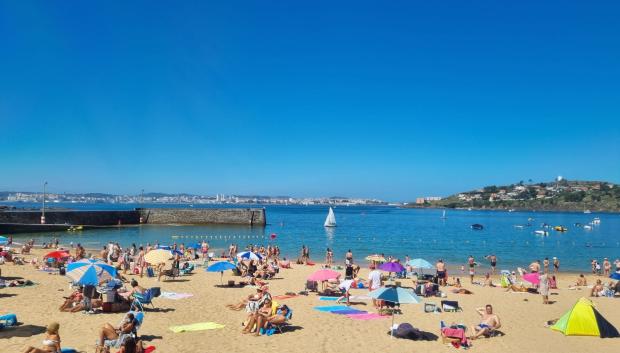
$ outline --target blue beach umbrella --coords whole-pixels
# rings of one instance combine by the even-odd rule
[[[416,304],[421,302],[420,298],[412,291],[400,287],[388,286],[379,288],[369,293],[369,297],[380,300],[382,300],[398,304]],[[394,315],[392,315],[392,327],[394,323]]]
[[[221,274],[221,282],[222,284],[223,272],[226,270],[231,270],[236,268],[237,267],[233,264],[229,262],[223,261],[219,262],[217,262],[213,264],[206,269],[206,272],[220,272]]]
[[[8,238],[4,237],[5,236],[0,236],[0,245],[4,245],[8,244]]]
[[[111,279],[115,277],[117,273],[116,268],[103,262],[91,259],[82,259],[82,260],[69,264],[67,268],[66,276],[72,279],[76,283],[82,285],[98,285],[103,280]]]
[[[422,269],[433,269],[434,267],[432,264],[425,260],[420,258],[416,258],[418,259],[413,259],[406,263],[413,268],[424,270]],[[423,273],[423,271],[420,272]]]
[[[620,280],[620,272],[615,272],[610,275],[610,278],[616,280]]]
[[[237,257],[244,259],[257,260],[263,259],[262,258],[262,256],[253,252],[249,251],[244,251],[246,252],[241,252],[237,254]]]

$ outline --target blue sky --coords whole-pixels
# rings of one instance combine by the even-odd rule
[[[423,195],[444,195],[489,184],[549,180],[559,174],[571,179],[620,180],[620,40],[619,3],[615,1],[591,3],[576,1],[547,2],[447,1],[341,2],[325,1],[260,1],[246,2],[211,2],[106,1],[98,5],[79,1],[47,2],[7,1],[0,3],[0,151],[0,190],[38,190],[45,179],[52,191],[134,193],[141,191],[312,196],[343,195],[406,201]]]

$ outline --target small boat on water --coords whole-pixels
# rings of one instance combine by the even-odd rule
[[[335,215],[331,206],[329,209],[329,211],[324,224],[324,227],[336,227],[336,222]]]
[[[446,215],[446,211],[444,209],[443,211],[443,215],[442,213],[441,219],[447,219]]]
[[[568,229],[566,227],[562,226],[555,226],[553,229],[556,231],[562,232],[566,232]]]
[[[522,225],[514,225],[514,228],[521,229],[522,229],[526,226]]]
[[[582,227],[584,228],[582,229],[587,230],[592,230],[592,226],[588,225],[586,225]]]
[[[599,217],[595,217],[592,222],[593,224],[598,225],[602,222],[601,221]]]
[[[586,209],[582,212],[585,214],[589,214],[592,212],[588,209]]]
[[[83,226],[81,225],[77,226],[72,226],[67,229],[67,231],[73,232],[76,231],[81,231],[83,230]]]
[[[471,229],[476,230],[483,230],[484,228],[484,226],[480,224],[472,224],[471,227]]]
[[[548,231],[540,230],[536,230],[535,233],[536,235],[540,235],[547,236],[549,235],[549,232]]]

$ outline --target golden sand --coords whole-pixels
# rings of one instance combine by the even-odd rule
[[[191,298],[179,300],[155,298],[154,302],[159,311],[148,311],[139,333],[148,343],[157,347],[157,352],[193,353],[198,352],[348,352],[366,351],[373,352],[453,352],[455,348],[444,345],[441,341],[425,342],[394,339],[387,335],[391,320],[356,321],[339,315],[319,312],[311,308],[320,305],[333,305],[333,302],[319,300],[316,294],[284,300],[293,310],[292,329],[276,335],[255,337],[241,334],[241,323],[245,317],[245,311],[237,312],[226,309],[224,304],[236,302],[256,290],[252,288],[218,288],[220,273],[207,273],[199,267],[193,274],[174,281],[157,282],[154,278],[137,278],[144,287],[160,286],[163,291],[194,294]],[[552,305],[543,305],[540,295],[508,293],[503,289],[470,285],[464,280],[464,287],[474,291],[473,295],[447,294],[449,300],[458,300],[464,311],[455,313],[424,313],[422,304],[402,305],[403,314],[395,317],[397,323],[407,322],[420,329],[439,335],[439,320],[473,325],[479,321],[475,308],[491,303],[501,319],[504,336],[473,341],[473,351],[518,352],[620,352],[620,339],[601,339],[597,337],[567,337],[544,326],[547,320],[559,318],[581,297],[590,295],[588,289],[568,290],[567,286],[575,281],[575,274],[561,274],[558,281],[559,290],[552,290]],[[108,322],[116,326],[124,315],[120,313],[105,314],[59,313],[58,307],[70,292],[68,278],[39,271],[30,265],[18,266],[9,263],[1,266],[3,276],[27,278],[39,284],[34,286],[0,289],[0,314],[15,313],[22,325],[0,331],[0,352],[19,352],[27,345],[40,346],[44,335],[39,331],[52,321],[59,321],[63,347],[71,347],[84,352],[93,352],[99,327]],[[296,265],[293,269],[282,269],[276,279],[269,281],[270,291],[274,296],[302,290],[307,276],[321,267]],[[620,329],[620,298],[593,298],[599,311],[614,325]],[[214,322],[226,325],[223,329],[173,334],[169,327],[197,322]],[[371,303],[367,300],[353,307],[373,312]],[[363,295],[369,293],[367,289],[352,290],[352,295]],[[439,304],[440,298],[429,298],[422,301]],[[229,270],[224,276],[224,280],[235,279]],[[587,281],[592,284],[597,277],[589,276]],[[360,277],[365,277],[369,270],[363,269]],[[402,285],[411,285],[410,280],[404,280]],[[43,251],[36,250],[40,258]]]

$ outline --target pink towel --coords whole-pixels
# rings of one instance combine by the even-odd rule
[[[463,344],[467,344],[467,338],[463,329],[459,328],[456,328],[446,327],[441,330],[444,336],[451,338],[456,338],[460,339],[462,345]]]
[[[366,313],[364,314],[351,314],[345,315],[348,317],[355,320],[364,320],[362,321],[387,318],[390,316],[384,316],[374,313]]]

